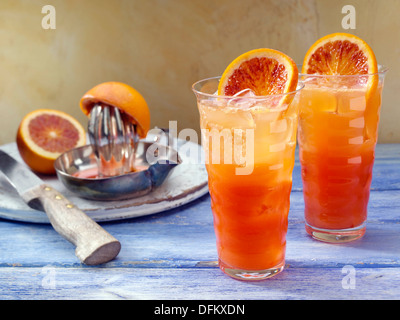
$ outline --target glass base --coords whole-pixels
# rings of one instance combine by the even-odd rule
[[[341,243],[350,242],[356,240],[360,238],[365,234],[366,228],[366,224],[364,223],[358,227],[346,229],[323,229],[314,227],[306,223],[305,226],[306,232],[312,237],[317,240],[330,243]]]
[[[219,266],[222,271],[229,276],[235,279],[246,281],[257,281],[264,280],[276,275],[281,272],[284,268],[285,260],[278,265],[272,268],[265,269],[261,270],[248,270],[232,268],[232,267],[224,263],[223,261],[219,260]]]

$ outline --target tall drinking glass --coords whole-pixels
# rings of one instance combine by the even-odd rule
[[[218,96],[214,94],[217,90],[219,78],[212,78],[197,82],[192,87],[197,98],[202,136],[202,142],[205,152],[205,162],[208,174],[208,180],[220,268],[231,277],[243,280],[263,280],[278,273],[284,268],[285,260],[286,238],[295,149],[298,114],[297,92],[301,89],[301,84],[296,91],[281,95],[267,96],[255,96],[245,92],[238,96]]]
[[[322,241],[335,243],[351,241],[359,238],[364,235],[366,228],[367,211],[377,135],[383,85],[386,68],[380,65],[378,73],[366,75],[309,75],[301,74],[300,78],[305,82],[305,86],[300,95],[299,136],[299,146],[305,206],[305,226],[307,233],[314,238]]]

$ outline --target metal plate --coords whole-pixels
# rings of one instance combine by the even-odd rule
[[[152,192],[141,197],[132,199],[116,201],[100,201],[88,200],[80,197],[70,191],[58,180],[56,176],[40,176],[44,181],[52,186],[59,191],[94,220],[99,222],[106,221],[112,221],[143,216],[158,213],[184,205],[208,193],[207,174],[204,164],[199,161],[203,152],[201,146],[192,142],[182,141],[178,140],[179,147],[189,152],[183,152],[180,155],[182,163],[174,169],[169,177],[165,180],[163,184]],[[44,212],[36,211],[27,206],[12,187],[0,173],[0,218],[11,220],[35,223],[49,223],[47,216]],[[17,147],[15,143],[11,143],[1,146],[0,148],[22,163]]]

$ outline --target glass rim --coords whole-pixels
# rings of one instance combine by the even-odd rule
[[[343,78],[362,77],[373,76],[378,75],[382,75],[386,73],[389,69],[387,66],[378,64],[378,72],[374,73],[361,74],[353,75],[330,75],[312,74],[308,74],[299,72],[299,79],[302,77],[306,77],[325,78]],[[302,65],[298,65],[298,70],[302,70]]]
[[[220,80],[221,76],[214,76],[216,77],[211,77],[200,80],[195,82],[191,87],[193,92],[197,95],[202,95],[206,97],[211,97],[215,98],[216,97],[224,99],[249,99],[249,97],[241,96],[235,96],[217,95],[215,94],[202,92],[196,89],[195,90],[195,86],[203,82],[215,80]],[[251,99],[260,100],[270,99],[278,97],[282,97],[298,93],[300,91],[305,87],[305,83],[303,81],[299,80],[298,81],[296,89],[296,90],[284,93],[271,95],[256,96],[252,96],[250,97]]]

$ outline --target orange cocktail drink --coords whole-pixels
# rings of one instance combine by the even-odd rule
[[[362,236],[365,232],[365,225],[367,217],[367,207],[369,198],[378,128],[384,72],[375,75],[365,76],[324,76],[302,75],[306,85],[301,94],[300,100],[299,133],[300,159],[302,167],[303,191],[305,203],[306,231],[315,238],[329,242],[341,242],[353,240]],[[369,77],[379,77],[378,86],[372,90],[368,90],[366,85]]]
[[[373,51],[365,41],[353,35],[344,33],[335,33],[321,38],[312,45],[305,56],[300,77],[306,84],[300,95],[299,135],[299,150],[302,169],[303,191],[305,206],[305,230],[314,238],[322,241],[334,243],[352,241],[363,236],[366,229],[367,209],[369,198],[378,128],[383,82],[386,69],[378,65]]]
[[[235,97],[213,95],[218,85],[219,77],[197,82],[193,87],[197,98],[208,179],[220,267],[226,273],[232,277],[244,280],[258,280],[270,277],[283,269],[285,261],[286,238],[296,140],[298,106],[295,92],[280,95],[266,96],[239,96]]]

